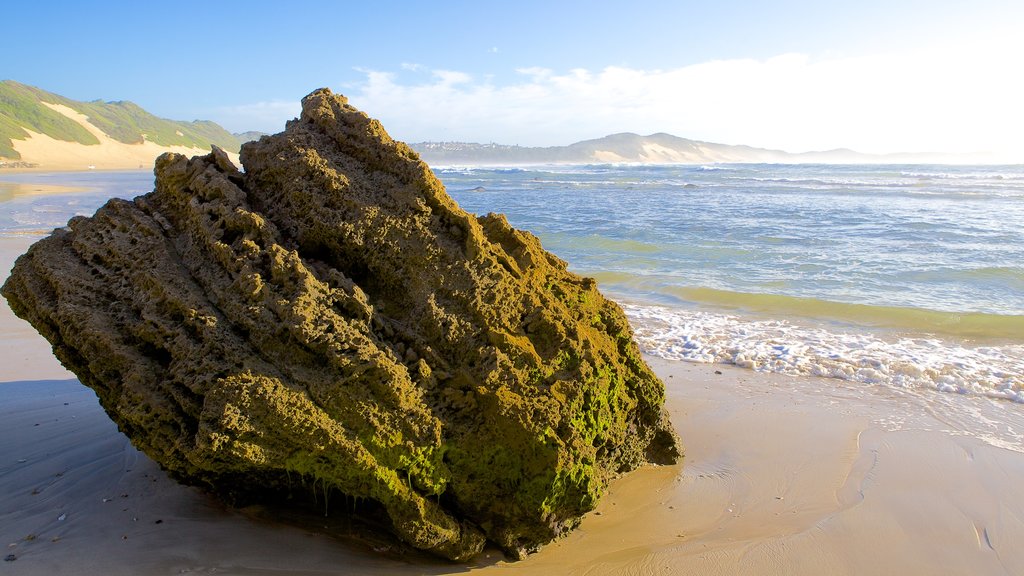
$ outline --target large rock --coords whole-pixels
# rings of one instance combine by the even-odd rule
[[[417,155],[340,97],[320,89],[303,100],[303,114],[282,132],[242,147],[243,174],[218,149],[206,157],[161,156],[156,163],[156,190],[132,201],[111,200],[91,218],[77,217],[22,255],[2,290],[13,310],[49,339],[58,358],[97,394],[106,411],[135,445],[177,477],[238,500],[340,494],[379,503],[397,536],[412,545],[452,559],[468,559],[490,538],[516,558],[572,528],[597,502],[610,477],[648,462],[669,463],[678,459],[675,437],[663,409],[663,385],[643,362],[622,311],[598,292],[593,281],[567,272],[565,263],[542,249],[536,237],[511,227],[501,215],[473,216],[460,209]]]

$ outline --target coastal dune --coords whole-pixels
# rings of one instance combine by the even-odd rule
[[[129,443],[102,411],[94,394],[63,371],[43,340],[5,310],[0,320],[3,335],[21,334],[3,344],[18,351],[0,369],[0,541],[5,547],[5,573],[25,575],[68,572],[138,575],[176,573],[264,574],[326,574],[343,568],[354,573],[445,574],[465,571],[525,574],[1018,574],[1024,572],[1024,557],[1016,545],[1024,536],[1024,455],[960,435],[926,410],[915,394],[848,387],[830,380],[761,374],[737,368],[647,359],[668,387],[667,409],[688,447],[683,465],[643,468],[613,483],[609,493],[576,531],[520,562],[509,562],[490,547],[467,566],[448,564],[372,536],[342,541],[318,534],[317,527],[263,521],[258,510],[230,510],[199,490],[179,485]],[[26,241],[2,239],[4,274]],[[981,414],[995,406],[989,399],[976,399],[971,406]]]
[[[22,163],[37,164],[39,169],[50,170],[123,169],[150,169],[156,157],[166,152],[180,153],[189,156],[206,153],[210,150],[180,146],[163,146],[147,140],[140,144],[129,144],[113,139],[90,122],[88,117],[65,105],[42,102],[40,103],[78,123],[99,140],[99,144],[88,145],[61,140],[25,129],[30,136],[24,140],[12,139],[12,146],[20,154]],[[229,154],[234,162],[238,162],[237,154]]]

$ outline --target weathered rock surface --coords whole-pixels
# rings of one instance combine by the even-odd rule
[[[242,147],[243,174],[218,150],[205,157],[162,156],[156,163],[156,190],[132,201],[111,200],[91,218],[77,217],[22,255],[2,291],[17,314],[31,322],[53,345],[56,356],[98,395],[104,408],[135,445],[179,478],[243,500],[288,495],[339,493],[379,503],[401,540],[452,560],[469,558],[489,539],[517,557],[572,528],[597,502],[610,477],[647,462],[668,463],[678,459],[675,436],[663,411],[663,386],[641,359],[622,311],[598,292],[593,281],[573,275],[530,234],[512,228],[501,215],[473,216],[460,209],[417,155],[340,97],[322,89],[303,99],[303,114],[282,132]]]

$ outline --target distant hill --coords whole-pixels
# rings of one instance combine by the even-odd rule
[[[499,165],[532,164],[644,163],[657,164],[751,163],[935,163],[950,162],[954,163],[983,162],[984,158],[962,155],[916,154],[912,153],[883,155],[864,154],[847,149],[798,153],[740,145],[728,145],[687,139],[663,133],[644,136],[632,133],[619,133],[596,139],[582,141],[565,146],[545,147],[525,147],[495,144],[485,144],[454,142],[423,142],[410,145],[429,164],[484,164]]]
[[[105,102],[101,101],[81,102],[10,80],[0,81],[0,158],[46,168],[60,169],[73,167],[134,168],[138,165],[151,168],[152,159],[164,151],[199,152],[216,145],[230,152],[238,153],[240,140],[213,121],[184,122],[158,118],[129,101]]]
[[[257,131],[248,131],[244,132],[238,133],[233,133],[233,135],[239,142],[243,144],[247,142],[259,140],[263,136],[269,135],[268,133]]]
[[[192,155],[204,153],[214,144],[236,155],[242,143],[258,139],[266,133],[252,131],[233,134],[211,121],[177,121],[158,118],[132,102],[77,101],[11,80],[0,81],[0,168],[31,167],[48,170],[99,168],[114,169],[149,169],[158,154],[169,151]],[[430,164],[478,164],[501,165],[562,163],[567,164],[616,163],[688,164],[707,163],[985,163],[983,156],[923,154],[868,155],[845,149],[802,153],[692,140],[662,133],[644,136],[632,133],[620,133],[563,146],[534,147],[456,142],[423,142],[410,145]]]
[[[792,161],[794,155],[781,151],[703,142],[661,133],[644,136],[632,133],[619,133],[596,139],[582,141],[565,146],[547,147],[524,147],[493,144],[481,144],[446,142],[426,142],[411,145],[427,163],[504,164],[555,163],[664,163],[773,162]]]

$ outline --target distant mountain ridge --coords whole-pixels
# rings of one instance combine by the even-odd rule
[[[490,164],[495,165],[544,164],[636,163],[659,164],[750,163],[940,163],[944,162],[965,163],[981,160],[969,155],[952,155],[921,153],[909,153],[878,155],[861,153],[847,149],[798,153],[740,145],[729,145],[688,139],[664,133],[658,133],[644,136],[633,133],[619,133],[595,139],[581,141],[565,146],[543,147],[524,147],[490,143],[486,144],[455,142],[425,142],[410,144],[420,155],[423,160],[431,164]]]
[[[269,135],[268,133],[259,131],[245,131],[247,132],[233,133],[240,143],[244,143],[258,140],[263,136]]]
[[[236,154],[243,142],[259,139],[265,133],[252,131],[233,134],[211,121],[176,121],[156,117],[131,101],[77,101],[11,80],[0,81],[0,168],[31,167],[42,169],[130,168],[149,169],[158,154],[169,151],[192,155],[208,151],[213,144]],[[411,144],[424,161],[434,165],[455,164],[487,164],[492,165],[626,163],[668,164],[741,163],[987,163],[982,155],[904,154],[872,155],[845,149],[801,153],[693,140],[663,133],[644,136],[633,133],[619,133],[562,146],[536,147],[458,142],[423,142]]]
[[[123,156],[122,163],[128,163],[159,149],[182,149],[209,150],[212,144],[237,154],[240,144],[239,138],[212,121],[177,121],[158,118],[132,102],[124,101],[105,102],[101,101],[80,102],[31,86],[5,79],[0,84],[0,158],[36,163],[44,167],[49,163],[61,164],[61,159],[24,157],[19,148],[25,149],[36,134],[60,143],[77,144],[83,148],[58,145],[60,151],[74,150],[74,157],[88,161],[90,151],[108,162],[114,162],[114,158]],[[109,143],[121,144],[112,156],[109,145],[99,154],[109,138]],[[86,117],[84,121],[75,115]]]

